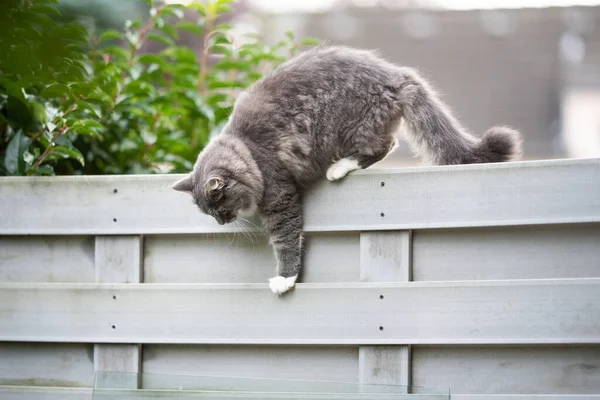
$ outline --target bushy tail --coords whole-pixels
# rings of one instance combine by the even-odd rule
[[[414,151],[429,163],[441,165],[501,162],[519,159],[521,155],[521,140],[520,135],[517,131],[507,127],[500,126],[489,129],[480,140],[466,131],[452,114],[447,106],[442,102],[433,88],[415,70],[404,67],[399,69],[399,78],[397,82],[399,91],[398,98],[402,107],[402,116],[405,123],[405,136]]]
[[[473,151],[474,163],[481,162],[501,162],[517,160],[522,156],[522,147],[521,138],[519,132],[508,127],[499,126],[491,128],[485,132]]]

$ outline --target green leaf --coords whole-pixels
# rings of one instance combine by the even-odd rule
[[[92,91],[87,93],[86,95],[89,100],[92,100],[107,103],[111,101],[112,99],[109,95],[104,92],[101,88],[97,87],[96,87],[92,89]]]
[[[184,13],[181,9],[182,5],[176,4],[172,4],[165,6],[161,11],[162,14],[167,15],[171,15],[175,16],[180,19],[184,19]]]
[[[233,70],[244,71],[248,69],[249,65],[247,61],[241,60],[230,60],[224,58],[216,63],[213,67],[214,69],[229,70]]]
[[[178,22],[175,26],[177,29],[184,30],[195,34],[201,36],[203,31],[201,27],[194,23],[189,22],[185,21],[180,21],[182,22]]]
[[[226,44],[214,44],[210,46],[210,48],[212,52],[229,56],[232,54],[232,49],[230,45]]]
[[[48,159],[57,158],[62,158],[67,159],[69,158],[77,160],[83,167],[85,165],[85,161],[83,156],[79,150],[74,147],[70,147],[58,145],[52,147],[48,154]]]
[[[301,45],[307,46],[318,45],[320,44],[320,40],[316,38],[312,38],[308,37],[301,40]]]
[[[34,122],[34,117],[31,109],[28,104],[28,100],[23,99],[14,97],[9,95],[7,99],[7,102],[5,107],[6,117],[14,125],[12,126],[17,126],[25,131],[29,131],[31,129]]]
[[[207,85],[209,89],[228,88],[245,88],[247,85],[243,82],[236,81],[218,80],[214,80],[210,82]]]
[[[166,66],[166,63],[164,59],[158,55],[150,53],[146,53],[148,54],[144,54],[138,58],[138,62],[148,64],[157,64],[161,66],[162,67]]]
[[[4,163],[7,170],[11,175],[23,175],[25,171],[25,165],[24,154],[27,149],[27,140],[22,130],[18,130],[13,136],[7,146]]]
[[[143,81],[139,80],[135,80],[128,83],[124,88],[122,94],[130,94],[136,96],[151,96],[155,89],[150,83]]]
[[[62,16],[61,15],[60,11],[56,8],[50,5],[46,4],[37,3],[30,6],[28,10],[33,12],[40,13],[53,14],[58,16]]]
[[[200,3],[195,2],[191,4],[188,7],[197,11],[200,15],[205,16],[207,15],[207,11],[205,5]]]
[[[230,39],[224,36],[218,36],[214,38],[214,44],[222,44],[231,45],[232,43]]]
[[[24,152],[23,157],[24,161],[28,164],[33,164],[33,163],[35,159],[35,155],[30,152],[28,150]]]
[[[69,130],[71,132],[86,136],[98,136],[100,131],[104,130],[104,126],[98,122],[94,120],[88,119],[81,120],[75,121]]]
[[[45,110],[45,106],[43,104],[36,102],[31,102],[30,105],[31,111],[35,121],[39,123],[44,124],[48,121]]]
[[[120,47],[116,46],[110,46],[103,49],[101,50],[105,53],[107,53],[114,56],[118,58],[122,58],[126,59],[129,57],[129,53],[124,49]]]
[[[81,100],[77,100],[75,104],[76,104],[78,109],[87,111],[97,118],[100,118],[100,110],[97,106],[85,101]]]
[[[197,55],[190,48],[184,47],[171,47],[162,51],[161,54],[168,57],[175,59],[179,63],[192,64],[196,65],[196,59]]]
[[[160,29],[168,35],[175,39],[178,39],[178,32],[172,25],[164,24]]]
[[[139,20],[127,20],[125,23],[125,24],[126,29],[136,29],[141,27],[141,21]]]
[[[212,32],[218,32],[225,33],[231,31],[233,28],[233,26],[229,24],[222,23],[215,26]]]
[[[162,34],[156,33],[152,33],[148,34],[147,39],[150,40],[164,44],[168,46],[174,46],[175,42],[170,38],[169,38]]]
[[[110,29],[105,31],[99,36],[98,41],[100,42],[118,39],[121,39],[121,33],[113,29]]]
[[[71,92],[70,88],[63,84],[57,83],[53,83],[55,84],[51,84],[43,89],[40,95],[45,98],[61,98],[70,96]]]
[[[52,176],[55,175],[54,170],[52,166],[45,164],[47,165],[41,165],[31,172],[32,176],[33,175]]]
[[[232,8],[228,5],[218,5],[216,8],[216,12],[219,14],[228,13],[232,11]]]

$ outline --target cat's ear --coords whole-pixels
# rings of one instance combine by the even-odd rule
[[[205,189],[207,193],[209,193],[216,190],[222,189],[224,186],[224,180],[220,177],[212,177],[210,178],[209,178],[205,185]]]
[[[176,182],[172,187],[174,190],[184,192],[192,192],[194,186],[193,183],[192,177],[193,176],[189,175],[188,176]]]

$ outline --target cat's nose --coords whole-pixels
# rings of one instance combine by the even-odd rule
[[[223,218],[219,215],[215,215],[215,218],[220,225],[224,225],[225,222]]]

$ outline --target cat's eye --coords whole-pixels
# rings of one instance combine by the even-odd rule
[[[218,207],[217,213],[220,214],[224,214],[226,213],[226,209],[224,207],[220,207],[219,209]]]

